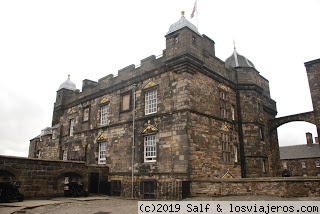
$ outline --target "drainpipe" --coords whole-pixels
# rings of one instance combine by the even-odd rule
[[[136,84],[133,84],[132,88],[133,92],[133,113],[132,111],[133,123],[132,140],[132,152],[131,169],[131,191],[131,197],[133,200],[134,196],[134,160],[135,142],[135,116],[136,112],[135,99],[135,92]]]

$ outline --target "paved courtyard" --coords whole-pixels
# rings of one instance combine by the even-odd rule
[[[0,204],[0,214],[9,214],[13,213],[16,214],[20,213],[33,214],[129,214],[137,214],[138,200],[125,199],[121,198],[112,197],[96,196],[98,197],[74,198],[56,198],[48,200],[26,200],[22,202],[4,203]],[[186,200],[191,201],[282,201],[286,200],[297,201],[319,201],[320,197],[307,197],[287,198],[264,196],[228,196],[226,197],[198,197],[186,199]]]

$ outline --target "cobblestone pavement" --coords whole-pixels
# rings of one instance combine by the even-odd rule
[[[137,214],[138,200],[125,199],[121,198],[111,197],[89,197],[85,198],[57,198],[49,200],[26,200],[22,202],[18,202],[6,204],[0,204],[0,213],[3,214],[12,213],[19,214],[17,213],[36,214],[129,214]],[[320,197],[308,197],[288,198],[265,196],[228,196],[224,197],[197,197],[185,199],[184,201],[289,201],[319,201]]]

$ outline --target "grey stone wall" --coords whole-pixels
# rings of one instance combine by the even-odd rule
[[[320,177],[307,178],[257,178],[235,179],[222,179],[213,181],[203,180],[191,181],[191,196],[221,196],[244,195],[260,195],[271,196],[294,197],[305,197],[320,196]]]
[[[320,176],[320,165],[318,166],[317,167],[316,162],[320,163],[320,158],[307,158],[303,159],[297,159],[285,160],[281,160],[281,171],[282,173],[287,172],[291,175],[289,176]],[[284,168],[284,164],[282,163],[286,163],[287,168]],[[305,167],[302,166],[302,162],[306,163],[305,164]]]
[[[108,167],[104,166],[97,166],[87,165],[83,162],[61,161],[46,160],[16,157],[0,156],[0,181],[17,181],[22,182],[19,191],[28,198],[38,198],[43,197],[47,198],[52,197],[60,197],[64,195],[64,181],[65,177],[69,177],[69,182],[74,181],[79,181],[83,182],[85,191],[88,191],[89,181],[89,176],[92,171],[100,174],[100,181],[104,181],[107,182],[108,178]]]
[[[319,114],[320,108],[320,87],[319,83],[320,75],[320,59],[318,59],[308,62],[305,63],[309,85],[311,96],[313,106],[314,114],[314,118],[315,124],[317,127],[318,137],[320,134],[320,112]]]

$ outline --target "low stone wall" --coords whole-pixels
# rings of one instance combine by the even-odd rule
[[[0,156],[0,182],[7,181],[17,181],[22,182],[19,191],[28,198],[33,198],[35,197],[40,198],[59,197],[64,195],[64,187],[65,177],[68,177],[68,181],[79,181],[83,182],[84,188],[87,192],[90,182],[90,173],[99,173],[100,179],[98,180],[107,182],[108,178],[108,167],[104,166],[91,165],[87,165],[83,162],[52,160],[47,160],[26,158],[18,157]]]
[[[192,181],[190,185],[191,187],[191,196],[221,196],[244,195],[262,195],[271,196],[294,197],[303,197],[320,196],[320,177],[305,177],[283,178],[276,178],[253,178],[231,179],[221,179],[212,181],[204,180],[200,180]]]

